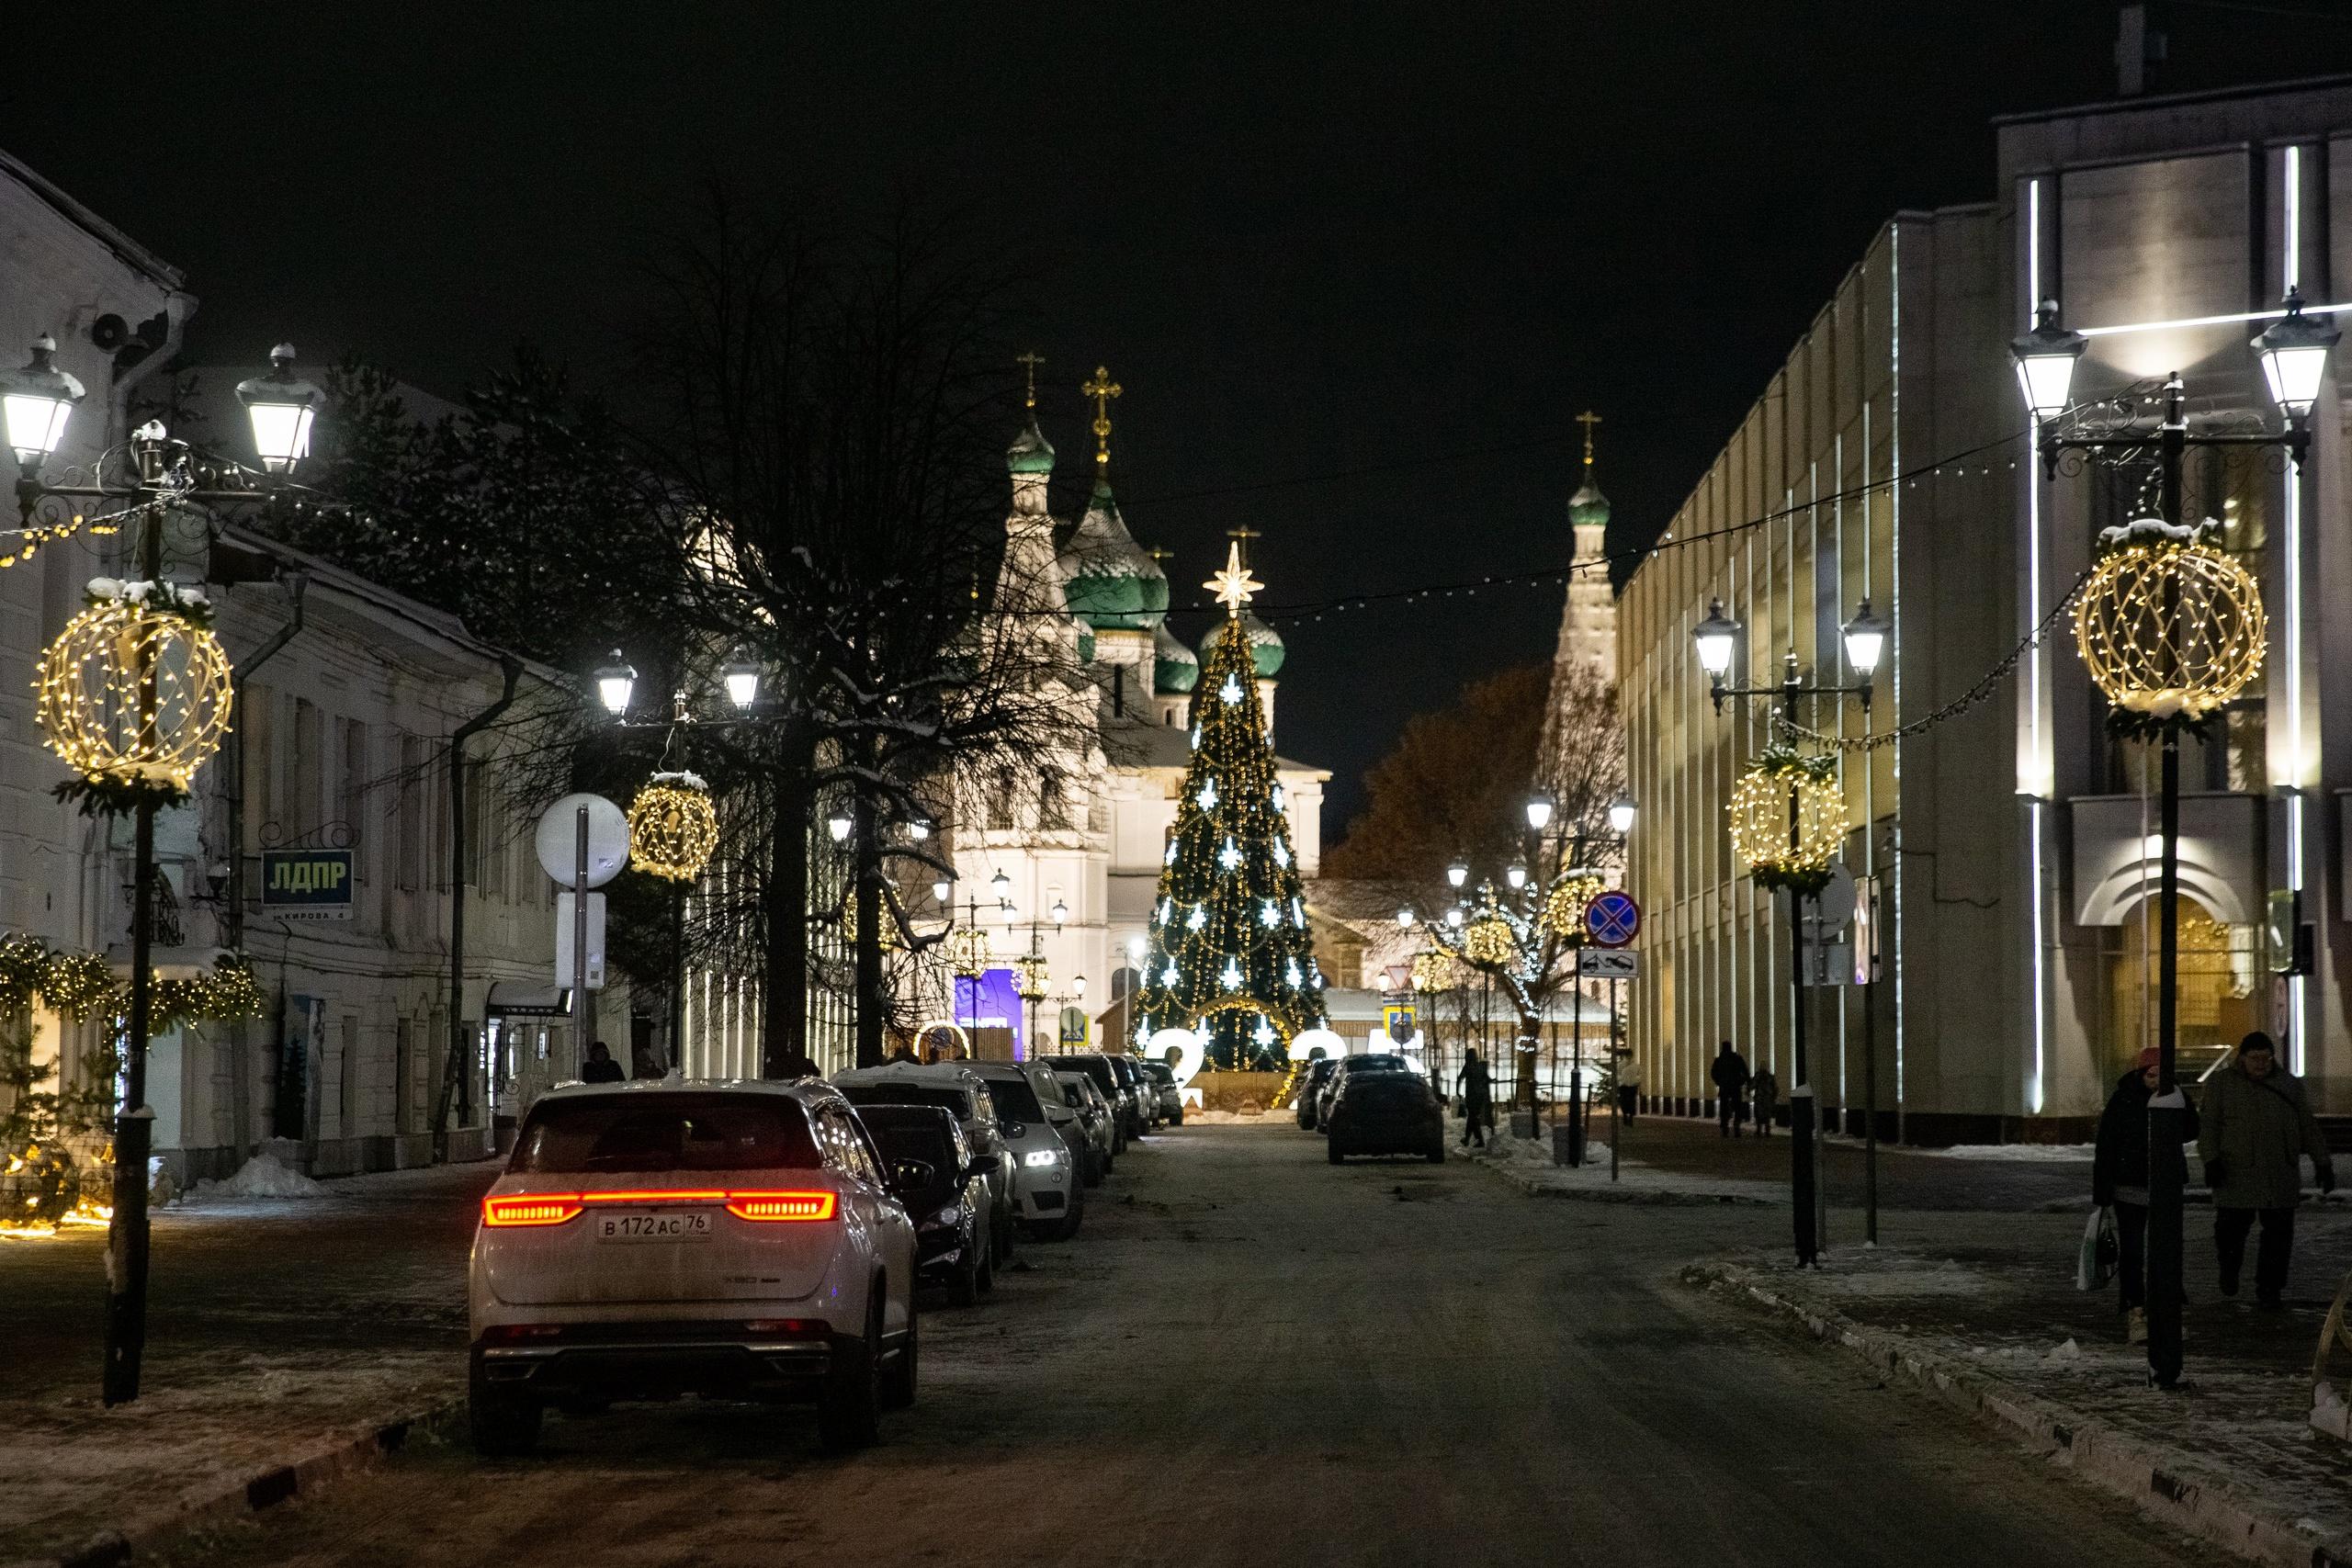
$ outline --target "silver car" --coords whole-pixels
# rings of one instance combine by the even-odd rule
[[[1078,1111],[1086,1133],[1085,1185],[1095,1187],[1114,1168],[1113,1133],[1114,1112],[1083,1071],[1067,1070],[1056,1073],[1065,1095]]]
[[[992,1099],[1001,1138],[1016,1160],[1015,1193],[1020,1222],[1034,1235],[1047,1240],[1067,1240],[1077,1234],[1083,1217],[1084,1190],[1073,1145],[1084,1134],[1077,1129],[1078,1114],[1067,1103],[1052,1069],[1042,1064],[980,1061],[956,1065],[980,1077]]]

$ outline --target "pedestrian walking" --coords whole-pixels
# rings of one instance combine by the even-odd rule
[[[1640,1092],[1645,1081],[1643,1072],[1638,1061],[1629,1053],[1621,1059],[1617,1068],[1616,1081],[1618,1114],[1627,1123],[1636,1118]]]
[[[1750,1076],[1747,1063],[1726,1039],[1720,1043],[1718,1055],[1711,1066],[1711,1077],[1717,1092],[1719,1137],[1738,1136],[1745,1121],[1746,1100]]]
[[[655,1079],[667,1076],[668,1067],[661,1053],[649,1043],[633,1044],[629,1077],[638,1079]]]
[[[886,1055],[885,1060],[887,1064],[916,1065],[917,1059],[913,1048],[904,1041],[900,1041]]]
[[[610,1083],[625,1081],[626,1075],[620,1065],[612,1059],[608,1046],[602,1040],[590,1043],[587,1061],[582,1065],[580,1078],[582,1083]]]
[[[1776,1074],[1767,1066],[1760,1066],[1755,1070],[1751,1082],[1751,1088],[1756,1122],[1759,1137],[1769,1137],[1777,1117],[1779,1089]]]
[[[2332,1159],[2301,1081],[2278,1064],[2274,1042],[2259,1030],[2245,1035],[2229,1065],[2209,1080],[2198,1145],[2213,1197],[2215,1241],[2222,1295],[2236,1295],[2248,1233],[2259,1219],[2261,1231],[2256,1267],[2256,1302],[2265,1308],[2280,1308],[2290,1261],[2296,1205],[2301,1200],[2301,1158],[2309,1156],[2322,1193],[2335,1187]]]
[[[2147,1337],[2145,1305],[2145,1241],[2148,1220],[2150,1166],[2148,1104],[2159,1085],[2159,1052],[2154,1046],[2142,1050],[2132,1069],[2118,1080],[2098,1124],[2093,1176],[2094,1203],[2114,1211],[2120,1304],[2130,1345],[2144,1344]],[[2176,1181],[2186,1185],[2188,1166],[2180,1147],[2160,1151]],[[2186,1131],[2193,1137],[2198,1132],[2198,1116],[2192,1107]]]
[[[1464,1102],[1465,1123],[1462,1143],[1467,1146],[1475,1138],[1479,1147],[1485,1146],[1487,1130],[1494,1125],[1490,1079],[1487,1066],[1474,1046],[1466,1048],[1464,1064],[1458,1073],[1456,1086]]]

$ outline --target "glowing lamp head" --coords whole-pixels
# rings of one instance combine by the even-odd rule
[[[1548,827],[1555,812],[1555,800],[1548,794],[1539,792],[1529,798],[1524,806],[1526,819],[1531,829],[1540,832]]]
[[[1708,615],[1694,626],[1692,636],[1697,656],[1702,668],[1712,681],[1720,682],[1730,670],[1740,624],[1726,615],[1720,599],[1711,599]]]
[[[1464,863],[1457,862],[1449,865],[1446,871],[1446,876],[1450,886],[1457,890],[1465,885],[1469,868]]]
[[[265,374],[240,382],[234,390],[249,414],[256,451],[266,468],[276,473],[288,471],[309,454],[312,424],[326,398],[322,389],[294,374],[295,350],[292,344],[281,343],[271,351],[271,369]]]
[[[834,807],[825,820],[831,840],[836,843],[847,841],[854,823],[848,806],[844,804]]]
[[[1507,868],[1505,874],[1508,885],[1514,890],[1523,889],[1527,883],[1529,874],[1527,867],[1521,863],[1515,863]]]
[[[1073,993],[1075,998],[1082,1000],[1085,996],[1087,987],[1087,979],[1083,975],[1074,976],[1072,982]]]
[[[632,696],[636,672],[627,662],[618,649],[614,649],[605,665],[596,671],[595,679],[600,700],[611,716],[621,717],[627,714]]]
[[[1400,929],[1410,930],[1415,925],[1416,918],[1415,912],[1410,906],[1399,908],[1396,914],[1396,923]]]
[[[1636,818],[1636,805],[1631,795],[1621,795],[1611,803],[1608,811],[1608,819],[1612,831],[1622,836],[1630,832]]]
[[[990,883],[991,890],[1001,903],[1008,901],[1012,886],[1011,878],[1000,868],[992,877]]]
[[[1842,626],[1842,635],[1848,663],[1854,672],[1866,680],[1872,675],[1880,660],[1890,628],[1887,622],[1873,614],[1868,597],[1859,603],[1856,614]]]
[[[953,882],[944,876],[934,880],[932,886],[934,901],[944,906],[949,902],[953,894]]]
[[[53,367],[56,340],[46,333],[32,341],[28,364],[18,369],[0,374],[0,415],[5,417],[6,438],[25,469],[34,470],[59,446],[73,409],[86,393],[77,378]]]
[[[2036,327],[2012,340],[2011,348],[2021,392],[2031,417],[2039,423],[2054,419],[2069,406],[2072,378],[2088,342],[2082,334],[2065,329],[2058,323],[2059,308],[2055,299],[2044,299],[2038,310]]]
[[[931,836],[933,829],[933,823],[926,817],[917,816],[907,824],[908,834],[911,840],[919,842],[927,840]]]
[[[1057,927],[1063,925],[1069,917],[1069,911],[1065,902],[1057,897],[1049,910],[1049,917]]]
[[[2290,288],[2284,301],[2287,313],[2251,342],[2273,397],[2290,421],[2298,423],[2309,417],[2323,385],[2329,354],[2342,333],[2332,322],[2305,316],[2300,290]]]
[[[1126,952],[1131,964],[1139,965],[1146,954],[1147,945],[1145,939],[1139,936],[1129,937],[1126,945]]]
[[[1448,926],[1453,928],[1460,928],[1464,923],[1464,912],[1459,905],[1446,910],[1445,919]]]
[[[739,655],[722,669],[722,678],[729,702],[740,711],[747,712],[756,704],[762,677],[758,665],[744,656]]]

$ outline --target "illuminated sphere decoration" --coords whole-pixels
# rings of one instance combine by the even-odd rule
[[[1728,808],[1730,833],[1735,850],[1747,864],[1757,886],[1812,894],[1826,885],[1848,828],[1843,792],[1834,775],[1831,760],[1769,755],[1736,781]],[[1791,832],[1792,794],[1797,824],[1793,843]]]
[[[2185,542],[2173,532],[2144,540],[2163,525],[2143,523],[2121,532],[2125,541],[2099,557],[2078,603],[2075,619],[2076,649],[2092,679],[2112,706],[2110,725],[2127,732],[2154,731],[2175,724],[2195,724],[2243,692],[2262,668],[2267,623],[2257,581],[2246,567],[2192,535]]]
[[[1024,1001],[1035,1002],[1045,998],[1050,982],[1046,961],[1041,954],[1021,954],[1013,960],[1016,994]]]
[[[714,805],[704,781],[690,773],[657,773],[633,800],[628,810],[630,863],[638,869],[656,876],[681,883],[692,883],[701,875],[716,848],[719,835]]]
[[[991,944],[987,931],[976,926],[967,925],[956,928],[946,942],[946,955],[955,976],[967,979],[978,979],[989,968],[992,960]]]
[[[228,730],[232,699],[231,661],[203,618],[173,605],[153,607],[129,596],[99,596],[70,623],[44,652],[38,685],[38,721],[51,750],[79,776],[60,793],[83,796],[86,807],[119,810],[141,803],[171,804],[186,797],[196,772],[215,752]]]
[[[1463,941],[1464,954],[1473,964],[1490,967],[1506,964],[1515,957],[1515,945],[1510,926],[1499,914],[1489,912],[1472,921],[1465,930]]]
[[[1585,918],[1587,907],[1605,888],[1602,880],[1597,876],[1576,875],[1562,878],[1547,896],[1542,916],[1544,925],[1555,935],[1572,942],[1581,942],[1586,933]]]

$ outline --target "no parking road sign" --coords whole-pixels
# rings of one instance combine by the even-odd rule
[[[1585,920],[1588,933],[1593,942],[1603,948],[1621,948],[1629,945],[1638,933],[1642,922],[1639,904],[1629,895],[1620,890],[1607,890],[1594,897],[1586,907]]]

